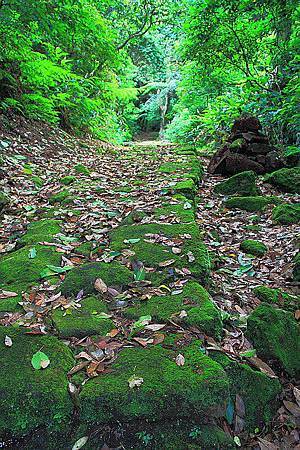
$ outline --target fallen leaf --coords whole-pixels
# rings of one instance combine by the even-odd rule
[[[95,281],[94,286],[95,289],[99,292],[103,294],[104,294],[108,291],[108,287],[107,286],[101,278],[97,278]]]
[[[44,369],[49,366],[50,362],[49,357],[44,353],[40,351],[37,351],[32,357],[31,363],[34,368],[35,369],[37,370]]]
[[[138,238],[136,239],[125,239],[123,242],[126,244],[133,244],[137,243],[142,239]]]
[[[7,347],[11,347],[13,344],[13,343],[12,339],[8,336],[6,334],[4,342]]]
[[[185,359],[183,355],[181,354],[180,354],[176,357],[175,361],[178,366],[183,366],[185,363]]]
[[[273,378],[278,378],[272,369],[263,361],[260,358],[256,357],[252,357],[248,359],[254,366],[258,368],[264,373],[270,377]]]
[[[85,436],[81,438],[76,441],[72,448],[72,450],[79,450],[86,444],[88,440],[88,436]]]
[[[295,403],[289,401],[283,400],[283,403],[285,407],[292,415],[296,417],[300,417],[300,407]]]
[[[145,328],[147,330],[154,331],[158,331],[165,327],[167,325],[165,324],[149,324],[151,325],[146,325]]]
[[[34,259],[37,255],[36,249],[35,248],[31,248],[29,251],[28,257],[31,259]]]
[[[147,338],[141,338],[135,337],[132,339],[139,343],[142,347],[146,347],[148,344],[152,344],[154,342],[153,339],[149,338],[145,339]]]
[[[163,267],[167,267],[173,264],[176,261],[173,259],[169,259],[171,260],[168,260],[161,262],[157,265],[159,265],[159,267],[165,268]]]
[[[8,291],[0,290],[0,299],[4,299],[8,298],[15,297],[19,294],[14,292]]]
[[[193,253],[190,251],[187,253],[188,260],[191,264],[192,263],[195,261],[195,257]]]
[[[77,390],[76,386],[72,383],[70,381],[68,384],[68,389],[71,394],[74,394]]]
[[[132,388],[141,386],[144,381],[144,379],[140,377],[133,375],[128,380],[129,387],[132,389]]]
[[[295,387],[294,386],[293,392],[297,403],[300,407],[300,389],[299,389]]]
[[[295,315],[296,320],[299,320],[300,318],[300,310],[296,310],[294,315]]]
[[[172,253],[175,254],[180,254],[182,250],[180,248],[176,247],[172,247]]]
[[[117,335],[119,334],[120,330],[115,328],[116,329],[112,329],[109,333],[108,332],[106,336],[112,337],[113,338]]]
[[[279,450],[279,447],[278,447],[272,443],[262,438],[258,437],[259,445],[260,446],[260,450]]]

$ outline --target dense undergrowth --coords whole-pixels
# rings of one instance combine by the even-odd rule
[[[160,131],[161,136],[174,141],[203,141],[215,144],[228,130],[233,120],[242,112],[256,113],[274,144],[286,145],[288,153],[296,151],[299,116],[297,112],[297,96],[299,92],[297,47],[299,40],[297,29],[299,12],[294,1],[206,0],[165,1],[137,0],[133,2],[109,0],[82,0],[78,1],[44,0],[20,2],[13,0],[8,3],[4,0],[0,5],[0,108],[5,111],[13,110],[32,118],[54,123],[80,134],[88,132],[101,139],[113,142],[121,142],[132,138],[139,131]]]

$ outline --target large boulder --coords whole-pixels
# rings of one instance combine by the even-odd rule
[[[272,173],[267,175],[265,178],[265,181],[277,187],[281,190],[285,192],[294,193],[300,193],[300,167],[296,167],[292,168],[283,168]]]
[[[220,194],[227,195],[252,196],[259,195],[259,190],[256,185],[256,175],[254,171],[246,171],[235,175],[226,180],[222,182],[217,184],[214,189],[215,192]]]

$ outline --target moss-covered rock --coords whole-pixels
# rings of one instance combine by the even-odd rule
[[[283,168],[272,173],[267,175],[264,180],[272,184],[280,189],[285,192],[296,193],[300,193],[300,167],[296,167],[292,168]]]
[[[250,240],[244,240],[240,245],[240,249],[245,253],[250,254],[256,256],[263,256],[268,250],[267,246],[261,242],[260,241],[252,240],[248,239]]]
[[[188,282],[184,287],[182,293],[176,295],[154,296],[149,300],[140,302],[124,310],[124,315],[129,318],[137,319],[141,316],[150,315],[154,321],[165,322],[171,318],[177,321],[176,317],[182,310],[186,311],[187,316],[180,320],[182,323],[199,328],[199,330],[209,335],[219,338],[222,332],[222,322],[220,312],[211,299],[208,293],[202,286],[195,282]]]
[[[74,166],[74,170],[78,173],[80,173],[88,176],[89,174],[90,176],[90,172],[88,168],[82,164],[78,164]]]
[[[35,185],[36,187],[41,188],[44,184],[44,180],[40,177],[35,175],[31,177],[31,179]]]
[[[61,232],[61,221],[49,219],[43,219],[38,221],[30,223],[25,234],[19,239],[18,243],[23,246],[26,245],[36,244],[40,242],[53,242],[55,235]]]
[[[293,314],[263,303],[252,312],[248,319],[248,323],[247,336],[252,342],[258,353],[258,355],[267,360],[275,360],[292,376],[300,375],[300,361],[299,357],[300,351],[300,331],[299,326],[294,318]]]
[[[179,350],[185,356],[185,365],[179,367],[174,360],[179,354],[175,351],[166,349],[158,345],[150,348],[128,348],[121,351],[116,361],[112,365],[113,374],[107,374],[89,381],[83,388],[80,394],[81,419],[91,424],[106,423],[112,420],[129,421],[140,419],[146,419],[158,421],[173,417],[190,417],[194,415],[218,416],[225,414],[225,405],[228,395],[228,381],[222,367],[201,353],[200,342],[196,342]],[[129,381],[132,377],[141,378],[143,383],[138,387],[130,388]]]
[[[256,179],[257,175],[252,171],[246,171],[235,175],[222,182],[217,184],[214,189],[214,192],[225,195],[251,196],[257,196],[260,192],[256,185]]]
[[[93,245],[92,242],[84,242],[77,247],[76,248],[76,252],[84,256],[89,257],[93,249]]]
[[[196,186],[193,180],[189,178],[189,180],[180,181],[170,188],[170,192],[174,194],[179,194],[184,195],[187,199],[194,200],[194,198],[196,194]]]
[[[52,320],[55,327],[61,337],[72,337],[70,336],[81,337],[95,335],[105,336],[110,331],[114,328],[114,323],[110,318],[105,316],[108,312],[107,305],[100,298],[94,297],[89,297],[81,300],[81,308],[73,308],[69,310],[63,310],[55,309],[52,315]]]
[[[66,200],[70,197],[70,193],[68,190],[64,190],[59,192],[58,193],[53,195],[49,198],[49,202],[50,204],[61,203]]]
[[[281,391],[281,385],[277,378],[271,378],[261,372],[251,369],[248,365],[239,363],[228,358],[226,355],[219,352],[214,352],[212,358],[223,367],[229,379],[230,385],[230,394],[232,405],[235,405],[235,396],[238,394],[243,400],[245,408],[245,428],[250,431],[269,423],[276,411],[278,406],[277,397]]]
[[[253,291],[257,298],[263,302],[268,303],[273,306],[277,306],[285,310],[294,311],[300,308],[300,296],[291,295],[285,292],[280,289],[274,289],[264,286],[257,286]]]
[[[55,248],[39,245],[35,245],[36,256],[33,258],[30,257],[30,251],[31,247],[29,246],[24,247],[5,256],[0,259],[0,289],[3,286],[7,286],[18,283],[21,285],[31,285],[38,282],[41,278],[41,272],[49,265],[60,266],[61,255],[53,249]]]
[[[76,178],[77,177],[69,175],[71,176],[66,176],[62,178],[61,177],[60,183],[61,181],[61,184],[65,185],[69,185],[73,183],[76,179]]]
[[[44,427],[53,432],[62,431],[70,422],[73,410],[73,406],[68,390],[67,372],[73,367],[74,361],[70,350],[55,337],[47,336],[30,336],[13,327],[0,327],[0,406],[1,410],[0,421],[0,434],[9,433],[15,437],[28,434],[37,427]],[[31,364],[32,356],[41,349],[50,358],[50,364],[45,370],[35,370]],[[12,340],[12,347],[5,346],[4,341],[7,334]]]
[[[125,448],[130,448],[136,450],[146,449],[155,450],[159,449],[170,450],[207,450],[218,449],[227,450],[236,449],[236,445],[230,435],[226,434],[221,428],[215,425],[210,425],[197,422],[191,418],[187,421],[179,419],[164,423],[145,423],[141,425],[135,423],[133,432],[125,433],[122,440],[124,444]]]
[[[268,205],[273,204],[279,204],[281,200],[277,197],[271,196],[250,196],[248,197],[234,197],[227,199],[224,203],[225,207],[231,209],[238,209],[245,210],[249,212],[254,212],[264,210]]]
[[[59,288],[63,294],[68,296],[75,295],[82,289],[85,295],[96,293],[94,287],[95,279],[100,278],[109,286],[125,286],[133,281],[133,274],[124,266],[116,262],[111,263],[109,264],[96,262],[82,265],[73,269],[67,274],[65,279]]]
[[[300,222],[300,205],[299,203],[297,204],[283,204],[275,207],[272,212],[272,218],[275,223],[286,224],[296,224]]]
[[[6,195],[2,192],[0,192],[0,215],[4,209],[9,203],[9,199],[7,195]]]
[[[111,250],[120,251],[125,248],[129,248],[135,252],[135,255],[131,258],[140,260],[148,267],[154,267],[159,271],[163,263],[167,261],[174,260],[170,267],[176,267],[180,269],[186,267],[190,270],[194,277],[204,283],[206,282],[210,271],[210,262],[206,246],[203,242],[199,229],[195,223],[183,224],[160,224],[153,223],[140,225],[122,226],[113,230],[110,235],[111,243]],[[172,254],[172,245],[163,245],[160,243],[145,242],[151,239],[154,235],[164,237],[168,240],[182,238],[181,255]],[[139,239],[139,241],[130,245],[130,239]],[[189,261],[188,255],[193,255],[194,261]]]

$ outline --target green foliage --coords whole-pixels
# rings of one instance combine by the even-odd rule
[[[179,48],[182,59],[181,71],[182,80],[177,91],[180,100],[175,107],[175,117],[167,131],[167,137],[176,140],[200,140],[204,137],[208,140],[219,141],[228,130],[233,120],[243,112],[253,113],[260,118],[270,138],[276,143],[280,142],[291,144],[296,141],[297,127],[299,127],[299,116],[296,105],[299,94],[299,78],[297,74],[298,60],[296,48],[299,43],[297,32],[297,18],[299,13],[296,3],[290,0],[285,2],[240,0],[229,2],[225,0],[186,1],[187,12],[184,25],[184,33],[180,40]]]

